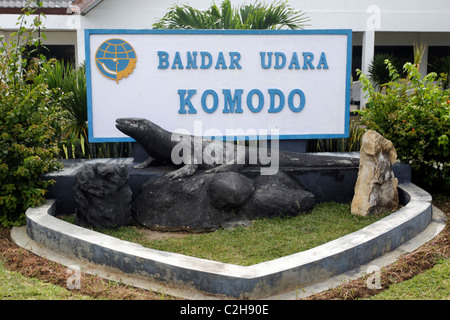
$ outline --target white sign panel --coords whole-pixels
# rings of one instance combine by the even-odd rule
[[[351,48],[351,30],[264,31],[236,30],[86,30],[86,68],[88,84],[88,102],[90,142],[122,141],[133,141],[114,127],[116,118],[131,117],[146,118],[169,131],[182,130],[198,134],[199,123],[203,136],[227,136],[242,132],[278,129],[280,139],[298,139],[347,137],[349,119]]]

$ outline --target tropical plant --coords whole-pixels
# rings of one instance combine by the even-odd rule
[[[434,58],[430,64],[431,66],[438,75],[440,80],[442,81],[443,87],[445,89],[450,87],[450,56],[447,56],[439,58],[435,59]]]
[[[385,63],[386,60],[389,60],[393,67],[397,70],[401,70],[401,66],[398,59],[394,55],[389,54],[381,53],[383,54],[378,54],[374,56],[372,62],[369,66],[368,72],[370,79],[373,83],[377,89],[381,90],[383,86],[392,80],[390,73]]]
[[[48,85],[50,89],[60,88],[62,92],[67,95],[64,100],[64,106],[70,114],[72,120],[67,129],[68,133],[74,133],[77,137],[82,136],[87,139],[87,93],[85,71],[85,66],[83,65],[76,69],[75,70],[71,64],[67,64],[63,61],[52,60],[48,65],[47,69],[43,73],[43,79]]]
[[[354,121],[350,121],[349,132],[349,138],[341,138],[319,139],[312,139],[308,141],[308,152],[347,152],[360,151],[362,138],[366,130],[357,120],[352,120]]]
[[[40,73],[38,80],[47,84],[54,94],[55,98],[62,98],[63,108],[67,111],[68,117],[66,125],[61,128],[61,135],[60,147],[67,153],[72,153],[72,146],[75,146],[74,151],[76,157],[84,157],[89,146],[88,141],[87,112],[87,92],[85,72],[84,64],[77,69],[70,64],[52,59]]]
[[[425,52],[426,47],[425,46],[422,42],[421,44],[414,43],[413,49],[414,65],[420,72],[420,64],[422,61],[423,56]]]
[[[60,131],[58,144],[61,150],[60,157],[69,159],[76,158],[129,157],[133,151],[130,143],[89,143],[88,139],[87,98],[87,90],[85,65],[83,64],[76,69],[70,64],[63,61],[51,60],[42,70],[36,80],[46,83],[52,91],[55,99],[60,98],[62,101],[62,106],[67,112],[67,120],[64,126],[59,127]]]
[[[27,208],[42,204],[45,200],[46,189],[53,182],[44,180],[41,176],[45,173],[59,169],[61,165],[57,160],[58,149],[53,140],[57,132],[57,125],[64,117],[60,99],[55,99],[45,83],[35,81],[40,63],[34,64],[27,70],[27,62],[22,53],[26,45],[31,45],[35,43],[33,34],[41,23],[40,19],[34,19],[30,25],[26,27],[27,19],[34,11],[27,6],[18,22],[18,31],[13,33],[7,42],[0,38],[0,186],[0,224],[4,226],[18,225],[24,222],[25,212]]]
[[[438,74],[432,73],[422,77],[417,67],[410,63],[406,63],[404,67],[407,74],[406,78],[402,79],[392,64],[386,60],[386,65],[393,80],[385,85],[386,89],[382,92],[377,91],[367,77],[358,70],[363,89],[368,99],[367,108],[360,111],[361,121],[369,129],[375,130],[393,142],[398,154],[398,158],[401,162],[410,164],[413,171],[413,181],[425,188],[447,194],[450,189],[450,90],[444,90],[436,80]]]
[[[187,5],[175,5],[169,9],[167,13],[160,20],[153,24],[153,29],[286,29],[303,29],[310,20],[305,13],[300,10],[296,11],[289,6],[286,1],[279,1],[269,5],[258,2],[253,4],[245,5],[233,9],[230,0],[224,0],[219,7],[214,3],[206,10],[199,10]]]

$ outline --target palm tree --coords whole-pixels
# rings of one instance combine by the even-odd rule
[[[153,29],[303,29],[310,20],[301,10],[296,11],[289,6],[286,1],[279,1],[269,5],[258,2],[248,5],[243,5],[237,8],[233,9],[229,0],[224,0],[219,7],[214,3],[207,9],[202,11],[187,5],[178,6],[174,5],[160,20],[153,24]]]
[[[443,88],[445,89],[450,88],[450,56],[445,56],[440,58],[432,60],[431,64],[429,65],[431,66],[433,71],[437,73],[439,78],[442,82]]]
[[[385,83],[386,84],[392,80],[388,67],[385,61],[389,60],[396,70],[400,72],[401,70],[401,64],[397,58],[390,54],[386,54],[383,53],[375,55],[373,59],[371,64],[369,66],[369,76],[372,81],[380,91]]]

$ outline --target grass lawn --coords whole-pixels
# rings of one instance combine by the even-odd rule
[[[197,235],[193,234],[182,239],[148,240],[148,233],[139,228],[125,228],[111,233],[122,233],[121,237],[128,240],[156,246],[160,249],[182,252],[189,247],[195,255],[205,247],[210,249],[219,248],[217,254],[207,253],[213,258],[236,259],[237,252],[246,252],[247,256],[240,259],[245,265],[307,249],[328,241],[343,234],[355,231],[381,217],[366,218],[349,215],[349,205],[333,204],[320,204],[311,212],[300,216],[256,221],[249,228],[238,228],[232,231],[220,230],[213,233]],[[51,262],[19,248],[8,239],[9,230],[0,228],[0,300],[39,300],[124,299],[138,300],[143,299],[159,300],[171,298],[159,294],[110,282],[99,278],[83,274],[81,290],[71,291],[66,289],[67,272],[63,266],[57,268]],[[382,285],[388,282],[387,277],[394,277],[389,288],[375,295],[369,292],[370,299],[387,300],[421,299],[427,300],[450,299],[450,259],[448,259],[449,229],[447,224],[446,229],[436,238],[422,247],[418,251],[407,255],[382,272]],[[322,297],[314,296],[318,299],[352,299],[364,298],[362,294],[357,296],[356,291],[367,291],[363,279],[358,279],[350,288],[355,294],[347,296],[341,288],[339,294],[326,294]],[[406,281],[394,276],[404,271],[405,275],[410,273],[415,269],[426,270]],[[438,204],[445,212],[449,212],[449,198],[445,197]],[[433,268],[428,267],[437,256],[441,258]],[[242,247],[249,247],[254,244],[259,247],[245,250]],[[275,245],[272,249],[263,250],[268,245]],[[259,230],[264,230],[260,234],[260,239],[255,233]],[[177,243],[183,244],[177,249]]]
[[[70,291],[58,285],[47,283],[35,278],[30,278],[25,276],[18,272],[8,271],[0,262],[0,300],[81,300],[92,299],[88,296],[81,295],[73,291]]]
[[[390,286],[389,289],[371,297],[371,300],[450,300],[450,259],[446,259],[438,262],[434,267],[415,277],[406,281],[396,283]]]
[[[274,259],[312,248],[338,238],[349,233],[356,231],[370,224],[384,216],[365,217],[355,216],[350,213],[350,204],[323,203],[316,205],[312,211],[293,217],[289,217],[254,220],[249,227],[238,227],[232,230],[220,229],[212,233],[190,234],[181,238],[169,238],[157,240],[149,240],[147,236],[150,231],[137,227],[123,227],[116,230],[108,230],[102,232],[120,239],[138,243],[150,248],[178,253],[191,256],[228,263],[246,266]]]

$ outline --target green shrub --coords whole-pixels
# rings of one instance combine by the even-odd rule
[[[60,101],[53,99],[53,95],[45,83],[35,83],[35,79],[39,69],[39,64],[36,64],[26,71],[27,61],[21,58],[26,44],[30,44],[31,34],[40,21],[35,20],[35,24],[25,29],[24,16],[29,15],[29,11],[19,19],[19,31],[13,34],[8,42],[0,39],[0,169],[0,224],[4,226],[19,225],[24,222],[24,215],[27,208],[42,204],[45,200],[46,189],[51,183],[40,178],[42,174],[58,169],[60,165],[55,158],[59,151],[54,140],[57,125],[64,117],[59,105]]]
[[[377,92],[367,77],[358,70],[363,89],[367,96],[368,101],[366,109],[360,111],[361,119],[368,129],[376,130],[386,138],[392,141],[398,153],[398,158],[401,162],[410,164],[413,171],[412,180],[425,188],[441,192],[448,193],[450,188],[450,90],[444,90],[439,82],[436,82],[437,74],[431,73],[422,78],[417,68],[410,63],[406,63],[404,67],[408,77],[402,80],[390,62],[386,61],[388,68],[393,80],[386,85],[384,92]]]
[[[5,226],[14,221],[23,222],[23,215],[27,208],[42,204],[45,198],[46,189],[50,182],[42,180],[40,175],[59,168],[59,164],[55,158],[59,150],[53,142],[53,136],[55,132],[55,123],[59,117],[58,107],[51,101],[49,92],[44,84],[30,85],[21,82],[12,87],[2,83],[0,90],[0,130],[1,134],[0,143],[0,223]]]

